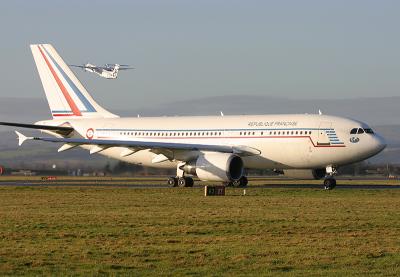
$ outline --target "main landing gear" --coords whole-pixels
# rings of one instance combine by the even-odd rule
[[[189,177],[170,177],[167,182],[168,185],[172,187],[193,187],[194,183],[194,182],[193,178]]]
[[[194,182],[193,178],[185,176],[185,171],[183,170],[185,163],[179,163],[177,166],[177,176],[175,177],[170,177],[167,182],[167,184],[171,187],[193,187],[194,183]],[[238,180],[229,182],[228,182],[224,184],[225,186],[240,187],[246,187],[248,183],[248,181],[247,177],[243,176]],[[191,172],[188,174],[192,175],[195,175],[195,172]]]
[[[167,182],[168,185],[172,187],[193,187],[194,183],[194,182],[193,178],[189,177],[186,177],[185,174],[184,170],[182,169],[185,164],[186,163],[179,163],[177,166],[177,176],[175,177],[170,177]]]
[[[331,166],[327,166],[326,169],[326,175],[324,181],[324,189],[327,190],[331,190],[335,188],[336,186],[336,181],[334,177],[337,173],[337,171],[335,167]]]

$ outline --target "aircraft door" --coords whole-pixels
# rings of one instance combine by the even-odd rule
[[[332,125],[332,123],[330,122],[321,122],[319,126],[318,132],[318,136],[317,145],[330,145],[330,140],[328,134],[329,129],[331,129]]]

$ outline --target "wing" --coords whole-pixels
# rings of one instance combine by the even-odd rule
[[[136,69],[134,67],[120,67],[119,70],[125,70]]]
[[[149,149],[156,153],[163,153],[163,150],[168,151],[174,151],[178,150],[189,151],[209,151],[227,153],[233,153],[242,156],[258,155],[262,152],[254,148],[246,146],[215,145],[205,144],[172,143],[152,141],[129,140],[104,140],[96,139],[74,138],[39,137],[27,137],[16,131],[19,141],[20,146],[25,140],[35,140],[58,143],[65,143],[59,150],[59,152],[64,151],[77,146],[84,145],[94,145],[90,153],[97,153],[112,147],[125,147],[127,152],[121,154],[121,156],[128,156],[124,154],[131,154],[144,149]]]
[[[87,66],[79,65],[70,65],[68,66],[74,67],[83,68],[87,68]]]

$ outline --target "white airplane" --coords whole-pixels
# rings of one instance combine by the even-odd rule
[[[40,121],[34,124],[0,122],[1,125],[30,128],[41,130],[49,136],[27,137],[17,131],[20,146],[26,139],[64,144],[57,151],[62,152],[78,146],[88,150],[92,154],[97,153],[123,161],[146,166],[176,169],[176,175],[167,181],[172,186],[193,186],[193,179],[189,176],[196,176],[201,180],[221,182],[227,185],[246,186],[248,181],[245,175],[245,169],[275,169],[283,172],[290,177],[299,178],[324,179],[324,189],[332,189],[337,185],[334,177],[337,167],[361,161],[375,155],[384,149],[386,145],[384,139],[363,122],[335,116],[301,114],[234,116],[143,117],[122,118],[109,112],[97,104],[52,46],[48,44],[30,45],[52,114],[52,119]]]
[[[103,66],[98,66],[89,63],[82,65],[71,65],[69,66],[81,68],[85,71],[89,72],[94,73],[104,78],[109,79],[116,79],[119,71],[121,70],[125,70],[134,69],[128,65],[112,64],[106,64]]]

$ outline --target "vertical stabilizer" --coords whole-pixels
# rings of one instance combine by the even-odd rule
[[[53,118],[75,117],[94,118],[108,118],[119,117],[104,109],[97,104],[67,65],[59,55],[52,45],[48,44],[34,44],[30,46],[40,76]]]

